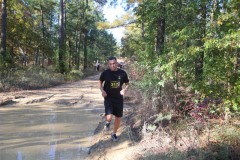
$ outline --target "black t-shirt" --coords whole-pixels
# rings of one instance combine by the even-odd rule
[[[124,83],[128,83],[129,81],[127,74],[124,70],[119,69],[116,71],[111,71],[112,70],[108,69],[104,71],[103,71],[101,75],[100,76],[100,81],[104,82],[103,90],[107,93],[107,98],[122,98],[122,94],[121,96],[120,92],[122,90],[122,86]]]

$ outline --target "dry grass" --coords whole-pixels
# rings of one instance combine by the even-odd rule
[[[191,117],[183,112],[179,112],[174,105],[176,93],[173,88],[171,82],[162,89],[162,94],[153,94],[153,91],[143,91],[136,90],[129,94],[132,95],[136,95],[135,99],[143,100],[134,107],[132,116],[128,118],[128,124],[131,128],[131,135],[134,135],[135,139],[135,152],[133,156],[135,160],[156,160],[160,159],[165,160],[206,160],[210,159],[215,160],[236,160],[240,159],[240,119],[232,117],[225,121],[222,119],[209,119],[205,121],[200,121]],[[137,74],[136,68],[132,67],[128,71],[131,78],[135,81],[141,79],[141,74]],[[144,92],[147,94],[147,98],[144,98]],[[141,93],[139,94],[133,94],[135,93]]]
[[[21,90],[26,90],[45,88],[54,86],[62,84],[79,80],[87,76],[91,75],[96,74],[95,70],[93,68],[89,68],[84,71],[74,70],[67,74],[64,74],[56,73],[54,69],[50,65],[49,67],[44,69],[42,68],[34,67],[34,66],[29,68],[23,69],[12,69],[8,71],[3,71],[1,72],[0,85],[0,92],[12,91]]]

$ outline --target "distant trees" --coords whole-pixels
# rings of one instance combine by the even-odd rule
[[[112,35],[103,30],[97,29],[96,23],[105,21],[100,8],[107,2],[103,1],[98,3],[92,0],[86,0],[82,1],[76,0],[69,1],[47,0],[10,0],[12,1],[3,0],[1,4],[2,5],[1,14],[1,51],[1,66],[9,57],[12,60],[7,62],[12,66],[17,66],[21,64],[22,56],[23,52],[27,58],[29,66],[33,64],[44,67],[46,64],[50,64],[54,65],[57,71],[61,73],[66,73],[74,69],[81,70],[90,66],[97,59],[101,60],[107,55],[114,54],[116,47],[116,43]]]
[[[5,57],[6,59],[6,36],[7,32],[6,34],[7,22],[7,0],[3,0],[1,8],[2,18],[1,16],[2,20],[1,35],[1,53],[4,59]]]

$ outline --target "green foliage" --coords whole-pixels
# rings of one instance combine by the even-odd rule
[[[150,132],[152,132],[156,130],[157,128],[157,126],[152,124],[149,124],[146,129]]]
[[[239,62],[240,40],[239,23],[240,19],[239,12],[239,2],[235,1],[221,2],[216,3],[211,1],[203,1],[199,2],[195,1],[180,3],[177,1],[165,1],[165,13],[161,12],[158,4],[162,4],[161,1],[153,0],[146,0],[135,8],[138,22],[133,28],[129,28],[123,43],[123,49],[124,53],[129,53],[129,56],[135,55],[138,59],[139,66],[143,65],[146,70],[139,84],[143,88],[151,93],[155,93],[158,88],[163,86],[166,81],[173,79],[177,86],[185,87],[192,86],[194,91],[198,91],[201,95],[216,98],[221,98],[224,102],[224,106],[232,111],[239,111]],[[159,16],[164,17],[166,21],[166,30],[164,35],[165,39],[164,48],[164,52],[159,57],[156,52],[157,22]],[[202,72],[203,73],[199,73],[199,66],[203,65]],[[199,61],[200,55],[203,55],[203,60]],[[201,80],[195,78],[200,74]],[[216,106],[215,111],[217,112],[219,108]],[[149,98],[152,96],[148,94]]]
[[[72,70],[72,71],[65,75],[64,77],[66,81],[75,81],[81,79],[83,76],[83,72],[79,70]]]
[[[164,115],[160,113],[156,119],[155,119],[154,123],[157,123],[163,120],[164,119],[168,120],[169,122],[171,120],[172,116],[172,114],[170,114]]]
[[[116,52],[116,42],[113,37],[113,35],[104,30],[97,30],[97,22],[101,21],[105,21],[102,12],[99,8],[107,2],[103,1],[96,3],[92,1],[77,1],[79,0],[65,1],[66,16],[66,31],[64,34],[65,40],[63,45],[61,48],[65,51],[61,52],[63,55],[63,60],[59,62],[59,57],[56,53],[58,54],[59,48],[59,14],[60,6],[58,0],[27,0],[23,1],[13,0],[8,2],[7,9],[7,25],[8,23],[7,32],[7,49],[9,54],[10,60],[7,67],[18,66],[24,66],[21,60],[23,55],[26,56],[28,66],[33,64],[41,66],[48,67],[44,63],[45,59],[49,61],[51,65],[55,65],[56,69],[55,71],[66,73],[71,72],[72,69],[82,69],[83,64],[87,63],[87,66],[91,66],[96,59],[105,60],[105,57]],[[5,65],[6,59],[0,63]],[[23,53],[20,52],[20,47],[23,51]]]

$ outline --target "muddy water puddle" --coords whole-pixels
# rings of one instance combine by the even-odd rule
[[[101,119],[99,114],[103,112],[103,107],[99,106],[98,107],[80,106],[79,105],[71,106],[42,103],[20,106],[17,105],[0,108],[0,160],[83,160],[88,154],[90,146],[92,145],[91,138],[97,125]]]

